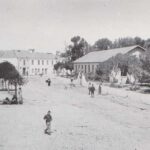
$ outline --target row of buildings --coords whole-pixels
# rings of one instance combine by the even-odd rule
[[[74,71],[77,72],[82,72],[86,74],[89,73],[95,73],[98,66],[100,62],[103,62],[114,56],[115,56],[120,53],[120,54],[124,54],[135,55],[137,57],[138,57],[146,51],[143,47],[136,45],[134,46],[126,47],[113,49],[107,50],[97,51],[91,52],[82,57],[81,57],[75,61],[73,63],[74,67]]]
[[[51,53],[34,52],[36,51],[33,49],[30,50],[10,50],[0,51],[0,63],[5,61],[9,62],[14,65],[19,72],[23,75],[47,75],[52,73],[54,64],[55,64],[57,60],[56,61],[56,56]]]
[[[58,62],[59,61],[55,54],[49,53],[47,53],[37,52],[33,49],[29,50],[10,50],[0,51],[0,63],[6,61],[7,61],[13,64],[20,73],[20,74],[25,75],[48,75],[52,73],[53,72],[54,64]],[[123,54],[136,55],[134,56],[138,57],[143,53],[146,51],[143,47],[136,45],[134,46],[127,47],[114,49],[109,50],[97,51],[91,52],[73,62],[75,72],[82,72],[86,74],[89,73],[95,73],[99,63],[105,61],[114,56],[120,53]]]

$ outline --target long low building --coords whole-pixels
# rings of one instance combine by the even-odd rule
[[[114,56],[115,56],[120,53],[123,54],[125,54],[134,55],[138,57],[143,53],[146,51],[143,47],[136,45],[134,46],[126,47],[113,49],[107,50],[97,51],[91,52],[80,58],[73,62],[74,66],[74,71],[77,72],[81,72],[81,71],[86,74],[87,73],[95,73],[98,66],[100,62],[103,62]]]
[[[51,53],[34,52],[36,51],[32,49],[30,50],[8,50],[0,51],[0,63],[5,61],[9,62],[14,65],[19,72],[23,75],[37,75],[41,74],[46,75],[51,74],[52,70],[53,70],[53,66],[55,62],[55,56]]]

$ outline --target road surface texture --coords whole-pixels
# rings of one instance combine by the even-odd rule
[[[48,87],[44,77],[30,78],[29,81],[23,88],[24,105],[0,105],[0,150],[150,150],[150,95],[146,95],[128,91],[125,91],[121,89],[115,89],[107,87],[103,87],[102,95],[98,95],[96,90],[94,99],[88,95],[88,91],[86,87],[81,87],[78,85],[72,88],[69,87],[69,79],[65,79],[58,77],[52,77],[52,86]],[[47,112],[50,109],[53,118],[52,125],[52,129],[53,133],[49,136],[49,135],[44,134],[45,124],[43,117]]]

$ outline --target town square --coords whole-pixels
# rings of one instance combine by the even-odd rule
[[[0,150],[150,150],[150,33],[149,8],[150,4],[149,0],[45,0],[0,0]]]

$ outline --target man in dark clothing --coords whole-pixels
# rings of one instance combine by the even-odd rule
[[[48,84],[49,87],[51,85],[51,81],[50,78],[47,80],[46,81]]]
[[[50,113],[52,112],[48,111],[46,115],[45,115],[43,119],[46,121],[46,127],[45,132],[46,134],[50,134],[51,132],[51,125],[52,117]]]
[[[92,85],[90,89],[91,91],[91,97],[94,97],[95,88],[93,84]]]

